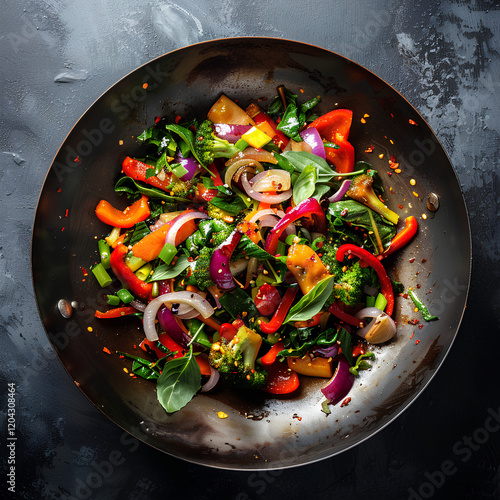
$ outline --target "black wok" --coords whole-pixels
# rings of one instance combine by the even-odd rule
[[[171,52],[128,74],[93,104],[68,135],[50,168],[40,197],[33,233],[32,263],[34,287],[41,318],[51,342],[68,373],[87,397],[110,419],[137,438],[173,456],[201,464],[232,469],[282,468],[313,462],[341,452],[365,440],[397,417],[422,392],[446,357],[456,335],[466,302],[471,264],[471,245],[467,212],[455,173],[437,138],[419,114],[395,90],[361,66],[324,49],[292,41],[263,38],[238,38],[206,42]],[[403,217],[410,213],[419,219],[419,232],[412,245],[387,262],[392,278],[419,289],[421,297],[441,320],[425,324],[421,330],[410,322],[418,317],[410,300],[398,297],[395,316],[398,323],[398,335],[390,345],[377,348],[375,368],[362,373],[350,394],[352,402],[341,409],[337,404],[329,417],[320,411],[321,380],[305,380],[295,397],[279,398],[256,394],[247,397],[227,392],[198,396],[179,412],[168,416],[156,401],[155,384],[125,375],[124,362],[115,355],[103,354],[103,346],[114,352],[135,345],[143,338],[138,320],[123,319],[100,321],[94,318],[95,308],[104,307],[103,292],[86,270],[97,260],[96,239],[108,231],[96,218],[93,211],[102,197],[123,208],[127,204],[112,191],[123,157],[140,151],[134,138],[158,116],[202,117],[222,92],[246,105],[251,99],[274,96],[278,84],[283,84],[305,99],[321,94],[320,111],[325,112],[337,105],[354,110],[355,117],[349,138],[357,150],[357,159],[371,162],[396,194],[387,194],[388,204]],[[78,303],[70,319],[64,318],[57,306],[60,299]],[[435,212],[427,209],[427,197],[431,192],[439,196],[440,208]],[[387,176],[390,155],[400,163],[401,173]],[[223,421],[216,415],[220,409],[229,415]],[[375,153],[364,152],[371,145],[375,146]]]

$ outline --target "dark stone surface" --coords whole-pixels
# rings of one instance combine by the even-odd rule
[[[364,498],[500,498],[499,444],[500,410],[496,346],[500,323],[499,172],[500,3],[496,2],[411,1],[335,2],[320,0],[306,7],[302,2],[234,2],[230,0],[162,2],[158,0],[65,2],[23,0],[3,6],[1,20],[1,92],[0,165],[0,277],[0,314],[2,393],[6,394],[8,382],[16,383],[16,493],[11,498],[32,499],[47,498],[144,499],[166,497],[246,499],[285,497]],[[241,35],[275,36],[307,42],[333,50],[370,69],[401,92],[430,123],[451,158],[463,190],[472,224],[474,262],[469,302],[460,331],[449,356],[427,389],[395,422],[361,445],[336,457],[297,469],[250,473],[213,470],[178,461],[137,442],[101,414],[71,382],[48,342],[37,312],[31,284],[30,265],[31,231],[39,192],[52,159],[74,123],[100,94],[131,70],[168,51],[198,41]],[[6,435],[7,396],[2,397],[2,434]],[[7,497],[6,469],[2,468],[1,497]],[[5,467],[8,451],[4,447],[1,466]]]

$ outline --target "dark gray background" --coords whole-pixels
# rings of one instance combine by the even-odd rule
[[[49,498],[138,499],[161,498],[310,498],[318,494],[325,498],[500,498],[499,432],[492,416],[500,414],[498,363],[499,303],[499,173],[500,4],[496,2],[410,1],[290,1],[178,0],[174,2],[156,0],[60,1],[22,1],[3,3],[0,14],[1,71],[0,186],[0,360],[3,395],[9,381],[16,383],[17,469],[16,498],[30,499]],[[246,35],[282,37],[319,45],[358,62],[397,88],[430,123],[451,159],[461,183],[471,219],[474,259],[469,303],[456,342],[438,374],[417,401],[393,423],[365,443],[337,457],[297,469],[259,473],[229,472],[203,468],[170,458],[134,440],[103,416],[73,384],[52,350],[39,319],[32,290],[30,268],[31,231],[39,193],[52,160],[71,127],[100,94],[133,69],[166,52],[201,40]],[[2,436],[6,436],[6,396],[2,400]],[[1,497],[8,498],[6,478],[2,467]],[[1,451],[4,466],[7,449]]]

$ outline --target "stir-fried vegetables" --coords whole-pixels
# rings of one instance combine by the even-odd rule
[[[404,228],[397,233],[398,215],[379,200],[383,190],[379,175],[367,162],[354,163],[354,148],[348,140],[353,118],[352,110],[334,109],[320,116],[315,113],[319,97],[300,104],[298,96],[282,87],[266,109],[252,102],[245,110],[224,94],[199,121],[173,123],[164,117],[138,137],[144,148],[140,158],[126,157],[121,166],[124,176],[116,183],[115,192],[129,196],[127,208],[121,212],[105,199],[96,206],[97,219],[110,226],[110,234],[99,242],[100,260],[93,269],[103,288],[110,284],[109,268],[123,288],[116,294],[108,294],[109,311],[96,310],[96,317],[103,319],[142,317],[145,338],[140,345],[148,359],[120,351],[120,355],[133,361],[133,374],[156,381],[159,401],[169,413],[181,409],[199,391],[204,392],[225,384],[236,390],[263,390],[274,395],[295,392],[303,375],[330,379],[322,390],[326,398],[323,411],[343,400],[354,384],[360,370],[370,368],[370,344],[389,341],[396,332],[393,314],[395,297],[390,277],[381,261],[408,243],[418,230],[415,217],[406,217]]]

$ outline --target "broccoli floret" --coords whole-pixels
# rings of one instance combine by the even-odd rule
[[[326,306],[328,306],[337,299],[348,305],[354,305],[363,302],[363,297],[365,285],[372,286],[373,282],[371,268],[362,268],[358,262],[347,265],[337,260],[336,255],[338,247],[325,241],[319,252],[320,257],[323,263],[334,277],[334,287],[331,295],[327,301]]]
[[[226,225],[228,226],[224,228],[219,230],[212,233],[211,242],[215,248],[221,245],[229,236],[234,230],[234,226]]]
[[[332,294],[335,298],[340,300],[347,305],[353,305],[361,303],[363,298],[365,281],[363,280],[364,276],[363,270],[357,261],[356,263],[349,267],[345,266],[342,268],[345,269],[340,276],[335,278],[335,281]]]
[[[200,252],[199,256],[195,262],[194,270],[193,271],[193,275],[199,288],[206,289],[214,284],[210,277],[210,270],[209,270],[211,258],[214,250],[213,248],[203,247]]]
[[[264,369],[256,365],[255,362],[262,342],[262,338],[259,334],[245,326],[241,326],[233,339],[229,342],[224,338],[212,345],[209,355],[209,362],[211,366],[217,369],[225,381],[240,388],[255,389],[260,389],[266,384],[267,373]]]
[[[216,136],[213,129],[212,121],[206,120],[199,125],[196,132],[195,147],[196,156],[204,165],[208,166],[213,162],[215,158],[223,157],[224,158],[230,158],[241,151],[233,144]]]
[[[218,207],[209,201],[207,204],[207,214],[213,219],[220,220],[229,224],[234,222],[234,217],[230,214],[224,210]]]

